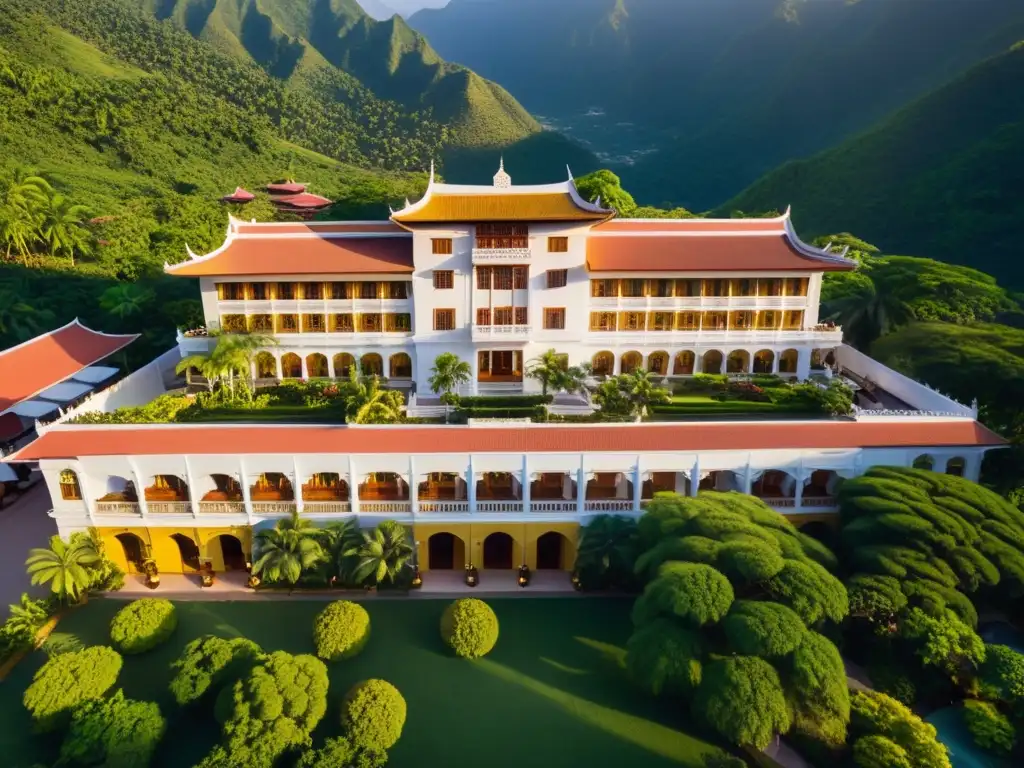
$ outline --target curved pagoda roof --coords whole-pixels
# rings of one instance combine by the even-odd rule
[[[222,202],[236,202],[243,203],[250,202],[255,199],[255,195],[240,187],[236,187],[234,192],[221,198]]]
[[[436,182],[433,164],[426,193],[419,201],[392,212],[391,219],[401,225],[438,222],[457,222],[468,223],[487,222],[570,221],[595,222],[612,218],[613,211],[582,199],[571,177],[565,182],[543,185],[513,185],[502,164],[492,186],[444,184]]]
[[[290,182],[274,183],[268,184],[265,188],[267,192],[271,194],[290,195],[299,194],[305,192],[308,185],[304,183],[298,183]]]

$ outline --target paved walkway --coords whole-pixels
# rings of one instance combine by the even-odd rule
[[[46,546],[50,537],[57,533],[56,524],[48,515],[51,503],[45,484],[40,482],[12,502],[8,500],[0,508],[0,620],[7,618],[9,605],[18,602],[22,593],[26,592],[41,597],[47,594],[46,587],[31,587],[24,565],[30,548]]]
[[[146,596],[154,596],[178,600],[213,601],[366,599],[425,598],[440,598],[454,595],[484,597],[520,595],[527,597],[544,597],[577,595],[572,586],[569,574],[562,571],[537,571],[532,574],[530,586],[523,588],[518,586],[516,571],[480,571],[479,587],[471,588],[465,585],[463,571],[436,571],[423,573],[423,588],[408,592],[368,592],[364,590],[264,590],[254,591],[246,586],[247,575],[241,572],[218,573],[212,587],[202,588],[198,575],[162,574],[160,586],[154,590],[147,588],[143,576],[136,574],[127,575],[123,589],[105,596],[117,599],[135,599]]]

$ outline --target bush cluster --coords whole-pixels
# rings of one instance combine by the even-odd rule
[[[335,661],[354,656],[360,652],[369,638],[370,630],[370,618],[366,610],[359,604],[347,601],[337,601],[328,605],[315,619],[313,637],[317,656],[326,661]]]
[[[262,657],[262,652],[257,644],[245,638],[224,638],[210,635],[195,639],[187,645],[179,658],[172,663],[171,668],[174,675],[169,686],[176,703],[183,706],[200,700],[207,692],[233,682],[249,672]]]
[[[371,679],[356,684],[348,691],[342,704],[341,721],[348,738],[358,747],[384,751],[393,746],[399,739],[406,719],[407,709],[406,702],[398,690],[391,684],[381,679]]]
[[[122,666],[122,657],[113,649],[102,646],[95,646],[83,650],[66,653],[53,657],[38,670],[23,697],[23,702],[33,719],[37,730],[42,732],[51,731],[63,725],[69,720],[74,709],[85,701],[102,698],[115,683]]]
[[[86,701],[74,710],[70,727],[61,748],[61,760],[82,765],[101,765],[110,768],[149,768],[157,746],[164,734],[166,723],[156,703],[130,700],[119,690],[113,697]]]
[[[512,408],[517,409],[524,409],[552,403],[554,399],[552,395],[514,395],[512,396],[458,396],[458,407],[465,409],[475,409],[479,408],[490,409]]]
[[[975,743],[982,748],[998,754],[1007,755],[1011,752],[1016,742],[1016,730],[1008,718],[1000,712],[994,704],[988,702],[976,700],[966,700],[964,704],[964,715],[967,727],[970,732]]]
[[[480,658],[492,650],[498,639],[499,627],[497,618],[490,606],[481,600],[473,598],[465,598],[454,601],[446,608],[441,620],[441,634],[444,641],[458,656],[465,658]]]
[[[858,691],[851,694],[850,742],[853,748],[854,764],[860,768],[892,768],[899,765],[908,768],[951,768],[947,750],[937,739],[936,729],[921,719],[904,705],[887,695],[871,691]]]
[[[110,634],[113,646],[125,654],[137,654],[149,651],[167,641],[177,627],[176,607],[169,600],[154,598],[143,598],[132,602],[117,612],[111,623]]]

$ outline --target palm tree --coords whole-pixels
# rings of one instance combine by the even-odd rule
[[[14,604],[9,606],[10,615],[4,624],[4,631],[14,637],[24,638],[27,643],[35,638],[38,631],[46,622],[49,616],[44,602],[32,599],[29,595],[22,593],[19,604]]]
[[[408,530],[399,523],[392,521],[383,521],[371,532],[363,532],[360,544],[347,550],[344,555],[358,557],[358,562],[353,572],[353,580],[358,583],[379,585],[388,581],[395,583],[398,577],[407,569],[411,567],[413,549],[409,541]]]
[[[77,600],[90,586],[92,579],[90,568],[100,562],[100,555],[91,539],[81,538],[70,544],[63,541],[59,536],[55,535],[50,540],[49,548],[32,548],[26,563],[27,572],[33,585],[49,584],[52,592],[62,600]]]
[[[669,402],[670,396],[668,390],[658,387],[651,372],[644,370],[637,370],[619,377],[618,385],[631,404],[631,412],[638,421],[649,416],[649,409],[651,405]]]
[[[0,288],[0,336],[9,336],[17,342],[25,341],[45,331],[54,322],[54,313],[47,309],[36,309],[26,298],[29,294],[27,285],[20,281],[13,281]]]
[[[42,209],[42,220],[40,226],[40,238],[48,248],[51,255],[56,256],[67,255],[73,266],[75,252],[87,253],[91,246],[91,238],[84,226],[89,210],[86,206],[74,204],[60,193],[51,193]]]
[[[394,423],[401,419],[401,410],[405,400],[400,392],[383,388],[379,378],[375,376],[361,378],[355,366],[350,367],[345,400],[346,406],[346,419],[347,423],[366,424],[383,424]]]
[[[325,551],[328,567],[334,571],[331,575],[337,576],[342,582],[348,582],[358,563],[358,557],[346,553],[358,549],[363,541],[362,533],[355,518],[331,523],[318,531],[321,543]]]
[[[838,322],[844,329],[846,336],[852,344],[863,351],[868,351],[872,342],[886,333],[908,323],[915,318],[914,310],[900,298],[884,282],[874,281],[871,288],[840,297],[824,305],[821,311],[825,319]]]
[[[460,385],[470,382],[472,378],[472,370],[469,364],[453,353],[446,352],[437,357],[431,370],[432,374],[428,381],[429,386],[434,393],[441,395],[441,400],[446,404],[446,422],[448,419],[448,407],[453,399],[456,391]]]
[[[253,573],[270,582],[284,582],[293,587],[304,571],[313,567],[323,559],[324,551],[318,539],[317,529],[309,521],[302,518],[293,510],[291,517],[279,520],[273,528],[260,531],[256,535],[258,557],[253,564]]]
[[[560,355],[552,348],[543,353],[540,357],[533,359],[528,365],[527,376],[539,382],[542,388],[542,394],[546,396],[549,390],[559,391],[565,372],[568,366],[567,356]]]
[[[38,239],[39,229],[40,210],[45,204],[47,195],[51,190],[49,183],[41,176],[29,169],[19,166],[14,169],[9,177],[0,180],[0,242],[6,246],[6,258],[9,259],[13,249],[26,258],[29,254],[31,244]]]
[[[200,354],[190,355],[178,362],[175,368],[176,374],[187,373],[194,368],[206,379],[208,388],[212,391],[215,384],[227,377],[230,390],[234,396],[234,382],[236,373],[245,381],[251,380],[252,360],[257,350],[277,344],[277,340],[272,337],[260,334],[219,334],[215,349],[207,355]],[[250,401],[252,396],[252,387],[247,391]]]
[[[587,578],[596,579],[598,586],[605,584],[619,584],[628,583],[632,574],[633,566],[639,551],[639,539],[636,521],[623,516],[602,514],[595,517],[586,527],[582,528],[576,563],[577,569]]]
[[[121,283],[104,291],[100,299],[101,307],[113,316],[124,319],[133,315],[142,313],[146,306],[151,302],[155,295],[153,291],[133,283]]]

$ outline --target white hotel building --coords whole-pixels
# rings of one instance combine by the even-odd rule
[[[738,490],[760,496],[801,525],[835,518],[835,484],[876,464],[928,466],[977,479],[983,454],[1003,441],[976,421],[976,411],[902,376],[842,344],[841,328],[819,322],[819,297],[824,272],[855,269],[856,263],[801,242],[786,215],[772,219],[624,220],[580,197],[573,183],[515,187],[501,169],[490,187],[430,183],[423,198],[376,222],[248,224],[232,219],[222,247],[166,269],[174,276],[198,278],[208,328],[272,333],[280,343],[256,357],[255,379],[341,377],[355,364],[426,401],[432,361],[444,351],[471,362],[473,393],[537,390],[524,371],[530,360],[553,348],[572,364],[591,363],[597,375],[644,368],[670,378],[700,373],[776,373],[802,378],[839,369],[863,386],[854,417],[838,419],[730,421],[708,417],[687,422],[634,424],[519,424],[358,426],[283,424],[79,425],[66,420],[40,429],[40,438],[4,460],[38,463],[50,487],[54,516],[62,533],[96,526],[128,566],[149,552],[163,571],[188,571],[204,560],[218,570],[240,567],[251,556],[252,530],[295,509],[320,523],[355,514],[364,526],[389,517],[412,525],[421,568],[572,567],[578,526],[602,511],[637,515],[656,491]],[[141,403],[162,391],[162,377],[143,369],[110,397],[85,403],[85,410]],[[211,348],[211,338],[182,333],[174,358]]]

